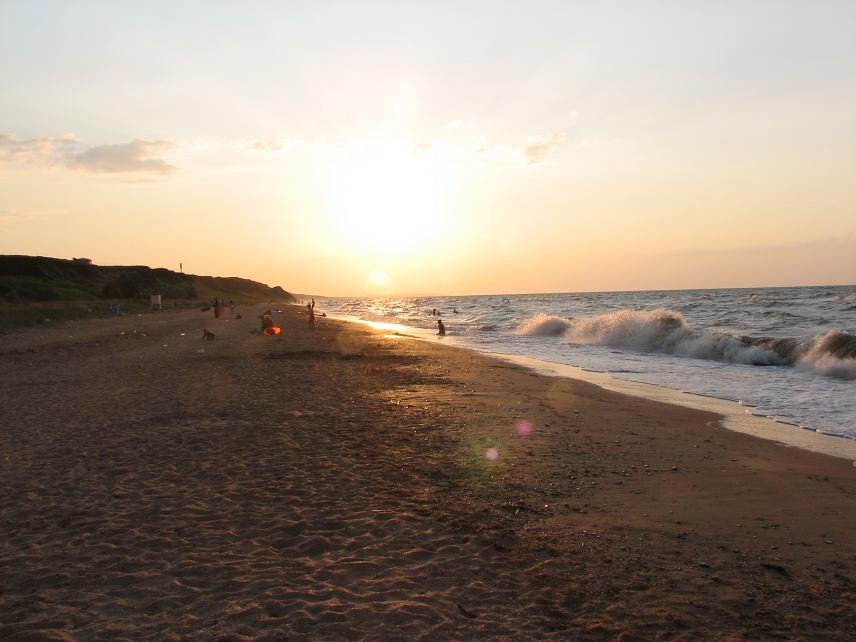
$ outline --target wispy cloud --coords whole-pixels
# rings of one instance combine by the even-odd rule
[[[274,152],[282,150],[284,145],[276,139],[270,138],[265,139],[256,141],[250,145],[250,149],[260,152]]]
[[[567,134],[561,131],[531,138],[524,144],[524,152],[528,163],[532,164],[540,162],[547,158],[560,146],[567,140]]]
[[[169,140],[147,141],[138,139],[127,143],[96,146],[75,155],[69,159],[68,165],[73,168],[92,172],[111,173],[151,173],[163,175],[170,174],[178,169],[157,156],[175,147],[175,143]]]
[[[69,156],[82,145],[73,134],[63,134],[57,137],[42,137],[30,139],[18,139],[15,134],[7,133],[0,133],[0,163],[12,164],[28,166],[49,166],[65,164]]]
[[[42,137],[30,139],[19,139],[12,133],[0,133],[0,164],[4,164],[22,167],[63,167],[97,173],[144,173],[156,175],[166,175],[175,172],[177,168],[160,157],[165,152],[173,148],[175,143],[168,140],[147,141],[139,139],[124,143],[88,147],[72,134],[64,134],[57,137]]]
[[[193,140],[137,140],[92,146],[70,134],[19,140],[13,133],[0,134],[0,164],[16,168],[61,168],[89,173],[113,176],[122,182],[156,181],[177,173],[180,166],[196,173],[210,173],[248,171],[261,166],[269,167],[276,157],[282,160],[285,154],[305,152],[311,154],[312,150],[333,148],[348,155],[355,148],[380,146],[381,151],[394,144],[384,140],[362,139],[333,143],[326,141],[291,139],[275,136],[253,139],[213,139],[204,137]],[[521,165],[534,165],[549,160],[568,139],[566,131],[555,131],[504,142],[465,142],[452,136],[409,143],[402,141],[401,145],[411,145],[414,153],[421,156],[434,155],[462,162],[477,162],[483,160]],[[470,129],[478,127],[476,123],[462,121],[449,124],[448,129]]]
[[[567,133],[562,130],[544,134],[531,136],[515,142],[496,144],[486,144],[475,147],[473,151],[482,157],[501,162],[530,165],[540,163],[550,158],[568,139]]]

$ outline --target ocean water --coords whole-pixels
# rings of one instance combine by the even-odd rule
[[[856,286],[550,294],[435,297],[343,298],[318,299],[318,309],[356,319],[395,323],[424,330],[436,329],[437,319],[430,311],[437,308],[446,327],[448,342],[482,351],[525,356],[607,373],[612,377],[659,385],[678,390],[739,402],[751,413],[827,433],[856,439]]]

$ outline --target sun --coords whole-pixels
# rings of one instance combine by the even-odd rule
[[[370,284],[374,286],[385,286],[389,284],[391,279],[388,273],[381,271],[374,271],[369,274],[367,279]]]
[[[437,240],[443,236],[449,216],[448,200],[450,181],[448,164],[430,150],[411,144],[373,141],[363,143],[340,151],[332,165],[328,185],[328,212],[333,226],[343,244],[353,250],[369,254],[395,255],[410,252]]]

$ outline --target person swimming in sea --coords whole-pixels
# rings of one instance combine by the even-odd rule
[[[438,325],[438,335],[441,336],[445,336],[446,332],[445,327],[442,321],[438,319],[437,323]]]

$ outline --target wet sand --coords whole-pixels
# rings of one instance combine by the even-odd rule
[[[214,320],[196,311],[73,323],[0,336],[0,639],[128,640],[431,639],[856,639],[856,467],[849,461],[798,450],[720,428],[717,415],[622,395],[579,381],[549,377],[475,353],[320,318],[313,334],[301,309],[293,306],[274,316],[286,330],[281,337],[259,337],[253,312],[241,320]],[[198,340],[205,325],[217,333],[217,341]]]

